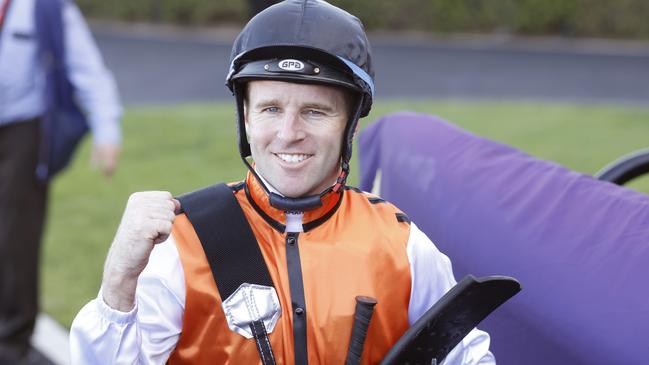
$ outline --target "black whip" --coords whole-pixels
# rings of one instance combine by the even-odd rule
[[[369,325],[374,311],[374,307],[377,303],[375,298],[364,296],[357,296],[355,309],[354,320],[347,357],[345,365],[358,365],[360,362]]]

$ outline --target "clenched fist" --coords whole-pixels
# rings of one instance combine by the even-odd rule
[[[102,291],[105,302],[112,308],[123,311],[128,311],[133,308],[135,301],[135,291],[138,277],[147,264],[154,245],[163,242],[170,235],[176,211],[180,208],[180,203],[168,192],[156,191],[134,193],[130,196],[120,224],[106,259],[102,284]]]

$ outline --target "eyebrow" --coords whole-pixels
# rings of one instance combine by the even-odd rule
[[[332,112],[335,110],[333,106],[326,104],[315,102],[308,102],[301,106],[303,108],[312,109],[316,109],[321,110],[327,112]],[[281,105],[282,104],[280,100],[276,98],[262,100],[256,103],[253,107],[258,108],[265,108],[265,107]]]
[[[307,103],[303,106],[304,108],[321,110],[327,112],[334,112],[334,108],[330,105],[314,102],[312,103]]]
[[[281,103],[280,102],[278,99],[265,99],[267,100],[262,100],[254,104],[253,107],[258,108],[263,108],[271,106],[275,106]]]

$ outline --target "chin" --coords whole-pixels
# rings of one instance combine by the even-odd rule
[[[310,195],[313,195],[306,192],[292,189],[282,189],[284,190],[279,190],[282,195],[289,198],[298,198]]]
[[[275,187],[283,196],[291,198],[297,198],[314,195],[321,193],[312,187],[308,189],[303,186],[299,186],[301,182],[303,185],[303,180],[297,181],[293,183],[289,183],[284,185],[280,187]]]
[[[269,182],[280,194],[286,197],[293,198],[297,198],[310,195],[309,192],[314,189],[309,188],[304,185],[305,179],[302,177],[290,177],[284,176],[283,178],[279,179],[278,183]]]

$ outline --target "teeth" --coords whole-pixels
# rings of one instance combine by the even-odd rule
[[[285,154],[279,153],[281,154],[276,154],[279,158],[286,162],[293,163],[298,163],[310,157],[310,155],[304,154]]]

